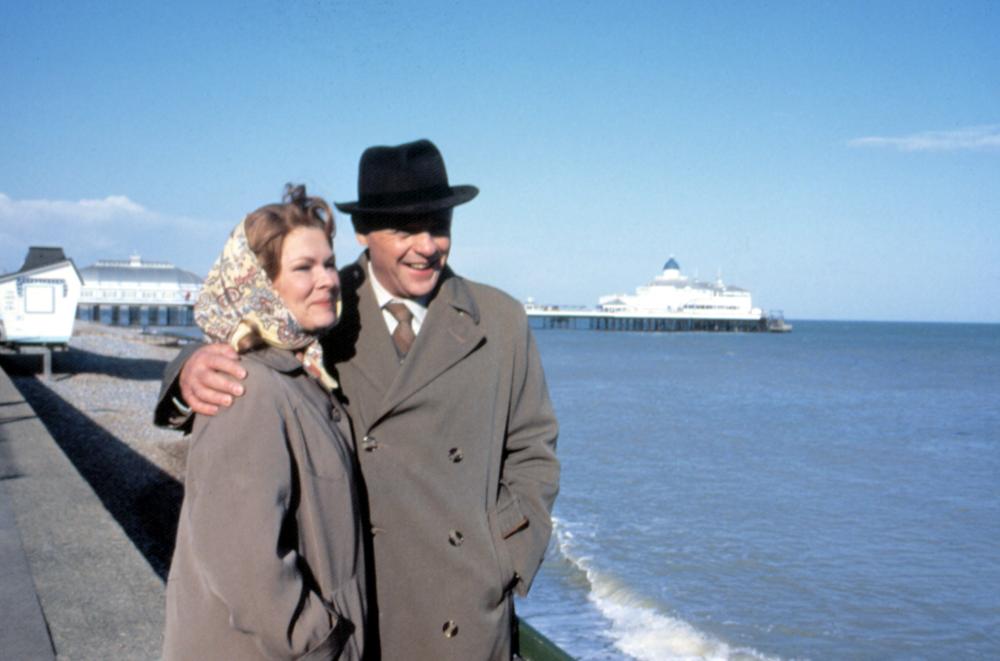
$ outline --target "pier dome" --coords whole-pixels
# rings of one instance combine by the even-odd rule
[[[665,264],[664,263],[662,274],[659,276],[659,280],[663,280],[678,281],[682,280],[680,269],[678,262],[671,256]]]

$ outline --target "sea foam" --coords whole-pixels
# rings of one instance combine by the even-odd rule
[[[733,647],[696,628],[683,620],[670,616],[664,606],[641,594],[610,572],[600,568],[588,552],[590,532],[579,531],[579,537],[574,533],[572,525],[563,520],[554,519],[555,547],[564,561],[575,569],[585,580],[588,592],[586,597],[609,622],[608,635],[617,649],[639,661],[776,661],[776,657],[770,657],[751,649]]]

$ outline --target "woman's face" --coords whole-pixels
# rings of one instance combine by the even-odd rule
[[[273,282],[275,290],[301,327],[307,331],[319,331],[336,323],[336,304],[339,294],[339,280],[334,256],[325,234],[321,229],[314,227],[297,227],[286,235],[283,242],[278,275]]]

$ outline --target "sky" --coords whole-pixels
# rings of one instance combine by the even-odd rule
[[[452,184],[476,184],[481,195],[455,211],[451,263],[458,273],[541,303],[593,306],[601,295],[630,292],[653,278],[672,255],[686,274],[750,289],[756,305],[798,319],[1000,322],[1000,2],[710,2],[395,2],[391,1],[103,2],[13,0],[0,4],[0,273],[19,269],[30,245],[60,245],[79,267],[136,254],[205,275],[231,229],[249,211],[279,199],[285,182],[305,183],[309,191],[336,202],[357,200],[357,163],[364,148],[430,138],[443,151]],[[343,264],[360,252],[347,217],[339,215],[336,251]]]

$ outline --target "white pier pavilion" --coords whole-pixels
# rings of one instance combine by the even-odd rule
[[[613,294],[600,297],[596,307],[540,305],[530,301],[524,306],[534,328],[555,328],[665,332],[672,331],[735,331],[748,332],[788,330],[789,326],[777,315],[766,315],[759,307],[754,307],[750,291],[725,284],[720,277],[712,283],[682,275],[677,261],[670,256],[659,275],[647,284],[636,288],[635,294]]]

